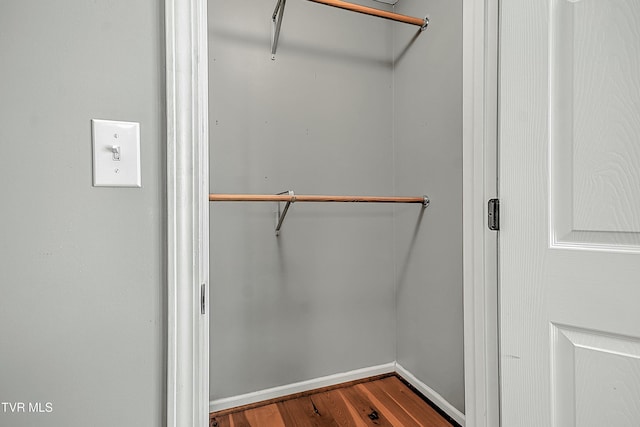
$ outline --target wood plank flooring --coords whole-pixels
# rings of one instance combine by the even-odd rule
[[[453,422],[449,422],[415,392],[395,375],[379,377],[370,381],[352,383],[299,394],[248,406],[210,414],[210,427],[366,427],[370,426],[415,427],[449,427],[458,425]]]

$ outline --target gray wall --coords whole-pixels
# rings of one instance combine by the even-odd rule
[[[2,197],[0,218],[0,402],[52,402],[52,414],[12,414],[0,412],[1,426],[158,426],[164,423],[165,284],[164,271],[164,181],[162,1],[91,0],[41,1],[28,0],[3,0],[0,9],[0,190]],[[142,189],[92,188],[90,119],[94,118],[137,121],[141,122]]]
[[[389,194],[393,193],[391,23],[303,1],[288,1],[276,61],[270,61],[270,19],[275,3],[261,0],[229,1],[209,1],[211,178],[212,192],[271,193],[292,189],[300,194]],[[217,203],[211,208],[211,399],[225,397],[388,362],[395,361],[395,299],[393,269],[393,208],[383,205],[293,204],[278,238],[274,235],[275,203]]]
[[[462,0],[400,0],[397,12],[418,16],[429,15],[431,22],[426,32],[414,39],[415,29],[400,25],[394,27],[394,88],[394,123],[396,192],[426,192],[433,201],[420,220],[411,210],[397,209],[395,218],[398,328],[397,359],[400,364],[441,395],[459,410],[464,413],[462,259]]]
[[[217,399],[396,360],[458,408],[464,410],[462,303],[462,186],[461,1],[401,1],[397,10],[417,17],[429,13],[434,23],[416,39],[416,28],[303,1],[288,2],[275,62],[270,60],[270,19],[275,2],[248,0],[231,2],[216,0],[209,2],[211,183],[212,192],[271,193],[292,189],[299,193],[430,195],[434,204],[422,213],[416,205],[385,206],[293,204],[279,238],[274,237],[274,204],[245,203],[213,204],[211,210],[211,399]]]

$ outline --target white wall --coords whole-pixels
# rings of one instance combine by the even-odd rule
[[[5,413],[0,406],[0,426],[158,426],[164,423],[165,284],[164,273],[164,204],[162,2],[110,0],[48,2],[29,0],[4,0],[0,8],[0,191],[1,196],[0,225],[0,402],[52,402],[52,414]],[[142,189],[92,188],[90,121],[93,117],[141,122]]]
[[[329,194],[384,195],[393,193],[391,23],[303,1],[288,1],[275,62],[270,59],[271,18],[275,1],[209,1],[211,180],[211,192],[272,193],[291,189],[301,194]],[[216,204],[211,207],[211,376],[211,399],[215,399],[395,361],[395,303],[392,236],[392,207],[383,205],[293,204],[278,238],[274,237],[275,204],[239,203]]]
[[[397,209],[395,219],[395,238],[398,330],[397,357],[398,362],[460,411],[464,413],[462,262],[462,0],[401,0],[396,8],[398,12],[416,16],[429,15],[431,21],[426,31],[415,39],[416,30],[407,26],[394,26],[394,123],[396,191],[426,191],[433,202],[420,220],[412,210]]]

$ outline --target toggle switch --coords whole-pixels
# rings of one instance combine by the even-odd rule
[[[93,186],[118,187],[141,187],[140,156],[140,124],[136,122],[128,122],[92,119],[93,161]]]

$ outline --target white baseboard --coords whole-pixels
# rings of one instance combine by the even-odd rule
[[[396,371],[397,373],[437,406],[441,409],[460,425],[464,427],[465,425],[465,415],[458,410],[446,400],[442,396],[418,379],[411,373],[399,364],[396,362]]]
[[[358,380],[378,375],[390,373],[397,373],[437,406],[463,427],[465,426],[465,416],[439,394],[421,381],[399,364],[391,362],[385,364],[359,369],[286,385],[271,388],[236,396],[209,401],[209,412],[214,412],[277,398],[352,381]]]
[[[210,401],[209,408],[211,413],[222,410],[250,404],[281,397],[293,394],[352,381],[383,374],[392,373],[396,371],[396,362],[391,362],[385,364],[322,377],[309,380],[240,395]]]

